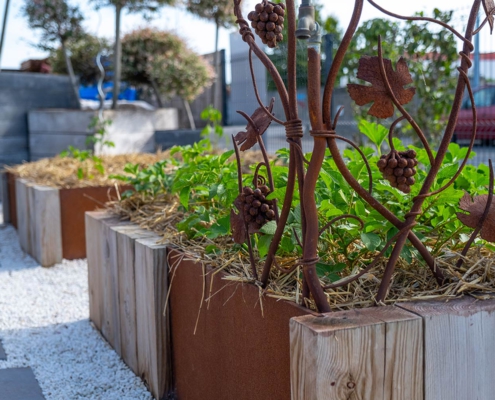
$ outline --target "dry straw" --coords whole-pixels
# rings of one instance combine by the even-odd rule
[[[203,261],[217,273],[222,272],[226,285],[236,283],[259,284],[253,279],[249,266],[249,258],[247,252],[237,249],[230,238],[189,240],[176,229],[176,223],[182,219],[183,215],[179,210],[179,200],[172,196],[163,196],[156,198],[146,198],[138,193],[130,198],[117,202],[108,203],[109,210],[124,219],[128,219],[146,229],[152,230],[163,237],[162,242],[172,244],[186,253],[188,259]],[[436,258],[437,265],[445,270],[446,282],[440,287],[433,277],[430,270],[421,262],[417,260],[411,263],[401,260],[392,279],[392,284],[385,304],[392,304],[399,302],[437,299],[446,301],[469,294],[479,299],[495,298],[495,253],[478,246],[471,249],[461,268],[455,266],[460,255],[446,249],[441,257]],[[325,291],[329,304],[336,310],[368,307],[375,304],[374,298],[380,284],[386,261],[386,258],[358,280],[342,287]],[[298,268],[288,275],[273,269],[268,287],[264,291],[265,296],[301,303],[302,299],[301,286],[301,270]],[[221,249],[221,253],[205,254],[205,247],[212,244]],[[278,259],[279,265],[286,267],[294,264],[298,259]],[[351,274],[357,273],[360,266],[356,266]],[[310,308],[315,309],[313,302],[307,302]],[[341,277],[349,275],[347,269]],[[261,262],[258,266],[260,272],[262,267]],[[322,284],[330,283],[322,280]]]
[[[61,188],[74,188],[96,186],[108,186],[120,182],[110,178],[111,175],[122,174],[126,163],[137,164],[144,168],[149,165],[170,157],[169,151],[153,154],[140,153],[119,155],[103,155],[98,157],[102,159],[102,164],[104,168],[104,175],[96,170],[94,161],[88,158],[84,161],[80,161],[74,158],[57,156],[53,158],[42,159],[38,161],[26,163],[10,167],[6,166],[5,169],[13,174],[36,184],[52,187]],[[82,169],[85,178],[78,179],[78,169]],[[92,178],[87,178],[92,174]]]

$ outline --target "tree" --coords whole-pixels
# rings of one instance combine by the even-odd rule
[[[235,26],[234,3],[232,0],[186,0],[186,7],[189,12],[200,17],[214,22],[216,27],[214,61],[213,61],[215,73],[218,77],[218,40],[220,27],[228,28],[229,27]],[[215,81],[213,85],[212,94],[212,104],[215,108],[219,108],[216,97],[217,85],[217,81]]]
[[[96,83],[101,75],[96,63],[96,59],[99,53],[102,53],[103,57],[109,57],[111,53],[111,46],[108,40],[88,34],[86,34],[75,40],[69,40],[66,46],[71,55],[71,58],[75,75],[79,77],[80,82],[85,85],[91,85]],[[61,47],[52,51],[50,57],[50,64],[54,73],[67,74],[67,68],[64,59],[63,49]]]
[[[154,91],[158,104],[162,107],[161,95],[168,97],[176,95],[182,99],[192,128],[195,129],[189,103],[202,93],[204,89],[211,84],[215,74],[208,62],[188,48],[184,41],[177,36],[169,32],[146,28],[134,31],[123,37],[122,42],[122,77],[131,84],[148,86]]]
[[[378,36],[382,37],[384,57],[390,59],[395,63],[401,56],[406,59],[414,82],[419,101],[411,102],[409,110],[423,130],[428,139],[434,143],[440,139],[454,96],[457,79],[455,72],[458,58],[456,41],[453,35],[448,31],[441,29],[432,30],[425,22],[395,22],[385,19],[373,19],[363,23],[357,32],[344,61],[344,74],[351,83],[363,83],[356,78],[359,61],[362,55],[377,56]],[[451,22],[453,11],[444,12],[435,9],[433,13],[433,17],[446,23]],[[406,125],[405,131],[411,129]],[[363,108],[358,111],[363,113]],[[423,13],[417,14],[423,16]]]
[[[79,102],[79,92],[70,57],[69,57],[67,46],[68,39],[77,40],[83,33],[82,23],[83,17],[78,7],[69,5],[66,0],[26,0],[25,4],[22,11],[27,18],[30,28],[35,29],[40,29],[42,32],[42,43],[38,46],[45,50],[54,50],[56,41],[60,43],[67,70],[69,74],[74,93]]]
[[[165,5],[173,5],[176,0],[90,0],[96,5],[96,9],[106,6],[114,6],[116,11],[114,54],[114,65],[113,94],[112,109],[116,109],[120,89],[121,69],[121,62],[122,52],[120,35],[121,21],[121,16],[123,9],[127,9],[128,13],[139,12],[144,13],[145,17],[149,17],[161,7]]]

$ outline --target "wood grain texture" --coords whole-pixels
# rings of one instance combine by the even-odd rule
[[[106,252],[104,235],[106,226],[119,223],[116,218],[104,212],[85,212],[85,225],[88,271],[88,283],[89,297],[90,319],[98,330],[102,332],[104,309],[104,284],[103,280],[104,274],[103,269],[105,266],[105,257]]]
[[[425,400],[443,400],[492,399],[495,395],[495,343],[493,339],[493,334],[495,327],[495,301],[477,301],[471,298],[464,298],[446,303],[434,302],[404,303],[400,307],[421,316],[424,322],[424,360]]]
[[[166,245],[155,244],[159,237],[155,236],[150,238],[136,240],[135,247],[136,301],[136,308],[138,359],[138,374],[145,382],[155,398],[161,399],[173,389],[172,374],[172,358],[170,328],[170,313],[164,311],[168,290],[168,276],[167,253]]]
[[[10,223],[10,212],[9,195],[8,180],[7,173],[3,171],[0,171],[0,197],[2,204],[3,223],[5,224]]]
[[[118,286],[119,300],[118,308],[120,324],[121,351],[121,355],[123,359],[133,372],[137,374],[138,370],[136,309],[135,270],[134,266],[135,262],[135,239],[155,236],[152,232],[144,230],[134,225],[117,225],[110,229],[116,233],[117,243]]]
[[[50,267],[62,261],[62,235],[60,205],[59,189],[36,185],[31,185],[28,187],[29,221],[29,225],[31,248],[31,255],[44,267]]]
[[[102,272],[103,292],[103,313],[102,334],[118,354],[122,355],[121,339],[120,332],[119,289],[118,281],[117,238],[117,232],[111,229],[110,225],[102,224],[103,264]]]
[[[15,183],[16,197],[16,210],[18,229],[18,234],[20,245],[22,250],[31,255],[30,228],[29,201],[28,190],[28,184],[26,180],[22,179],[16,179]]]
[[[310,400],[317,399],[339,400],[344,399],[411,400],[422,399],[422,353],[420,343],[422,339],[422,325],[421,318],[393,307],[383,307],[353,311],[337,312],[320,317],[308,316],[291,319],[291,380],[293,400]]]

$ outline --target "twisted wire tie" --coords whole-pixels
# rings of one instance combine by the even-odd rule
[[[331,138],[336,135],[336,131],[334,130],[312,130],[311,129],[310,134],[312,137],[327,138]]]
[[[242,40],[245,42],[247,42],[248,37],[251,37],[254,41],[255,39],[254,35],[251,30],[248,26],[245,25],[240,28],[239,32],[242,36]],[[242,21],[246,22],[246,24],[248,23],[244,20]],[[239,21],[241,22],[240,19]]]
[[[302,121],[299,119],[294,119],[296,120],[291,120],[286,122],[284,125],[285,125],[286,135],[287,139],[301,138],[304,136],[303,131]]]

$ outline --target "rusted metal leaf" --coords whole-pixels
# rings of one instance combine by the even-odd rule
[[[257,143],[258,137],[262,135],[270,125],[272,120],[263,109],[259,106],[254,112],[251,117],[242,112],[237,111],[248,120],[246,131],[242,131],[237,134],[234,139],[239,146],[241,151],[245,151],[250,149]],[[270,113],[271,113],[273,109],[274,99],[272,100],[267,108]]]
[[[475,196],[472,200],[468,192],[464,194],[459,203],[459,207],[470,214],[457,213],[457,216],[462,223],[467,226],[472,228],[476,228],[487,206],[488,195]],[[486,240],[495,243],[495,204],[491,204],[490,210],[487,217],[483,223],[480,237]]]
[[[246,232],[245,223],[243,218],[242,213],[236,214],[232,208],[230,218],[231,228],[234,242],[240,244],[245,243],[247,237]]]
[[[347,84],[348,91],[352,99],[360,106],[374,102],[367,114],[380,118],[388,118],[393,116],[394,112],[394,105],[388,92],[386,83],[383,78],[380,69],[379,57],[362,56],[359,62],[357,78],[364,80],[372,84],[369,86],[354,84]],[[415,93],[415,87],[404,88],[404,86],[411,84],[413,81],[405,60],[401,57],[396,65],[396,70],[394,71],[390,60],[384,59],[385,72],[393,93],[401,105],[406,104],[411,101]]]
[[[495,5],[494,0],[482,0],[484,9],[490,26],[490,32],[492,35],[494,26],[494,21]]]

